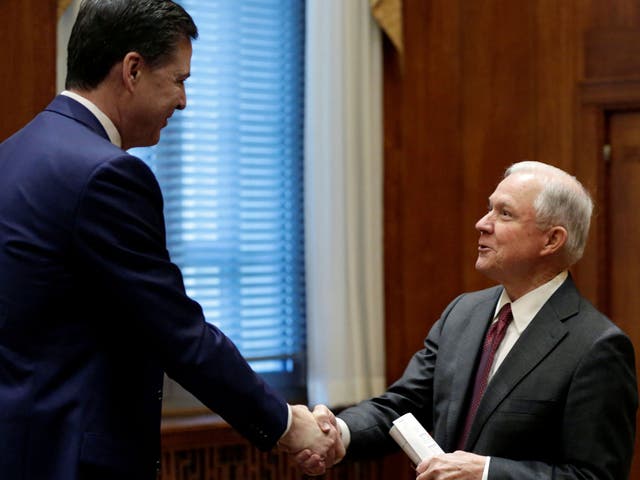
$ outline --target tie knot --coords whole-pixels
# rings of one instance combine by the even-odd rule
[[[498,321],[497,321],[499,330],[502,326],[506,327],[512,321],[513,317],[510,303],[506,303],[500,310],[498,316]]]

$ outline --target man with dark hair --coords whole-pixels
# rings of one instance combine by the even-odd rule
[[[489,199],[489,211],[475,224],[479,234],[476,269],[501,285],[485,290],[462,294],[451,302],[429,332],[422,350],[415,353],[404,373],[383,395],[365,401],[340,413],[337,419],[322,405],[314,411],[320,423],[339,423],[349,458],[378,456],[398,448],[388,433],[393,421],[409,412],[420,421],[446,453],[422,461],[417,467],[417,480],[489,480],[578,479],[621,480],[628,478],[633,451],[638,400],[633,345],[624,333],[580,295],[568,271],[583,255],[593,207],[590,196],[577,179],[554,166],[525,160],[511,166]],[[296,459],[309,473],[323,473],[325,462],[317,465],[311,452],[301,452]]]
[[[142,161],[125,152],[131,147],[154,145],[173,111],[186,108],[185,81],[190,75],[191,40],[197,38],[197,27],[180,5],[168,0],[84,0],[69,41],[67,89],[25,127],[0,145],[0,478],[36,480],[116,479],[141,480],[157,477],[163,370],[260,448],[271,449],[277,442],[291,452],[316,444],[319,456],[333,463],[337,431],[321,432],[308,408],[289,405],[252,370],[226,335],[205,321],[200,306],[187,297],[180,272],[170,260],[166,247],[161,191],[151,171]]]
[[[125,2],[110,0],[86,0],[76,19],[68,45],[66,88],[88,90],[95,89],[107,75],[112,66],[121,60],[128,52],[138,52],[149,66],[156,67],[168,61],[174,49],[180,41],[186,38],[196,39],[199,31],[190,16],[179,6],[172,2],[159,2],[155,0],[142,0],[131,2]]]

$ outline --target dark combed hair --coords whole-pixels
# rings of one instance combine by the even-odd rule
[[[127,53],[134,51],[140,54],[152,67],[159,66],[169,59],[181,38],[197,39],[198,31],[192,18],[181,6],[170,0],[83,0],[68,43],[67,74],[65,88],[70,89],[93,90],[105,79],[112,66],[124,58]]]

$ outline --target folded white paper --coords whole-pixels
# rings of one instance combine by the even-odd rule
[[[425,459],[429,459],[444,452],[427,431],[423,427],[411,413],[407,413],[394,421],[389,433],[416,466]]]

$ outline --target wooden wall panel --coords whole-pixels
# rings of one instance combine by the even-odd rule
[[[616,28],[608,29],[601,28],[588,30],[585,35],[585,49],[588,53],[586,57],[585,72],[585,78],[610,78],[636,76],[640,76],[640,31],[636,29],[620,29]]]
[[[49,0],[2,0],[0,4],[0,66],[0,104],[4,106],[0,119],[0,142],[20,128],[51,101],[55,93],[55,71],[56,25],[57,17],[56,2]]]
[[[463,92],[461,140],[464,144],[464,193],[463,202],[459,204],[462,235],[464,283],[458,290],[473,290],[490,285],[490,281],[476,273],[473,267],[477,254],[477,244],[478,234],[474,227],[477,220],[486,211],[487,199],[506,167],[513,162],[532,157],[535,150],[535,117],[533,107],[536,101],[535,92],[536,80],[534,64],[535,58],[535,3],[487,0],[479,2],[460,2],[463,7],[461,34],[463,41],[460,54],[462,61]]]
[[[581,70],[582,61],[579,52],[582,40],[577,34],[575,12],[571,1],[540,0],[535,3],[535,23],[533,27],[535,57],[533,71],[536,81],[535,86],[534,103],[532,107],[535,117],[535,135],[534,158],[542,162],[554,164],[569,171],[573,171],[574,123],[576,103],[576,80]]]
[[[392,140],[385,140],[385,183],[385,260],[386,276],[387,356],[395,360],[388,363],[387,377],[390,381],[400,375],[410,354],[421,346],[426,328],[435,320],[432,314],[442,309],[455,290],[460,274],[460,233],[456,225],[442,215],[458,202],[462,186],[459,111],[449,107],[459,102],[451,95],[460,95],[460,74],[457,39],[459,30],[458,19],[459,8],[456,2],[436,2],[420,0],[405,0],[405,54],[400,67],[394,69],[394,74],[385,73],[385,134]]]
[[[160,480],[303,480],[311,478],[302,474],[291,461],[289,455],[275,449],[269,452],[262,452],[252,446],[242,437],[217,417],[209,415],[191,420],[165,420],[163,427],[162,463]],[[329,470],[326,475],[317,478],[324,480],[411,480],[415,478],[415,473],[403,452],[393,455],[368,461],[344,462]]]

